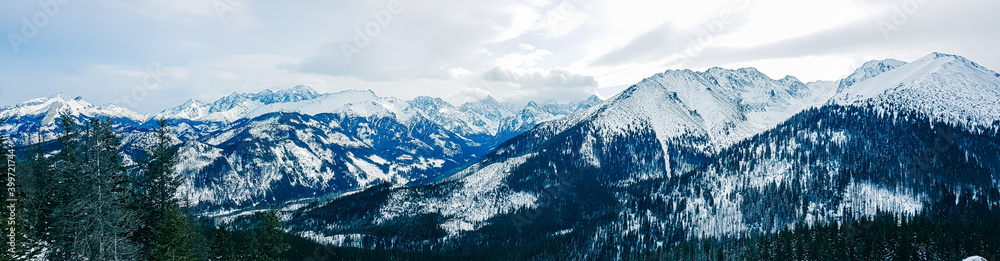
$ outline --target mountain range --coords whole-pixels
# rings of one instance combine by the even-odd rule
[[[649,77],[597,106],[542,124],[501,144],[480,161],[442,181],[430,185],[401,187],[381,186],[321,203],[290,210],[292,230],[320,242],[342,246],[454,253],[486,248],[517,249],[548,242],[570,245],[551,255],[584,259],[620,259],[631,253],[700,238],[731,238],[772,233],[794,226],[848,221],[883,213],[904,217],[922,214],[943,216],[973,214],[973,209],[1000,208],[1000,140],[996,131],[1000,128],[1000,76],[960,56],[934,53],[910,63],[888,60],[869,62],[841,81],[802,83],[791,76],[774,80],[751,68],[732,70],[713,68],[703,72],[672,70]]]
[[[5,119],[0,129],[16,146],[51,141],[62,131],[58,120],[63,114],[78,119],[98,117],[112,120],[116,130],[125,137],[121,149],[127,162],[142,155],[142,149],[152,142],[152,128],[158,118],[169,121],[178,146],[179,163],[175,170],[186,178],[179,193],[193,208],[203,212],[232,210],[282,204],[290,201],[335,195],[383,183],[403,185],[433,182],[445,174],[470,164],[501,142],[533,127],[537,123],[561,117],[598,103],[596,96],[579,103],[565,104],[531,102],[522,107],[496,101],[492,96],[456,107],[438,98],[420,97],[407,101],[390,97],[380,97],[369,91],[351,90],[321,95],[305,85],[286,90],[251,93],[234,93],[211,103],[190,100],[179,106],[154,114],[144,115],[114,105],[94,106],[80,98],[59,94],[0,108],[0,118]]]
[[[648,77],[603,102],[595,96],[576,104],[529,103],[521,108],[489,98],[456,106],[437,98],[423,96],[407,101],[354,90],[321,95],[304,85],[276,92],[235,93],[208,104],[194,100],[153,115],[143,115],[112,105],[94,106],[77,97],[58,95],[0,108],[0,132],[20,145],[50,141],[61,131],[56,120],[61,115],[109,118],[124,137],[123,154],[135,156],[149,142],[154,119],[167,119],[174,128],[179,160],[176,170],[186,179],[177,195],[199,214],[230,222],[263,208],[280,208],[289,231],[323,244],[371,249],[457,253],[487,249],[517,249],[549,244],[560,245],[552,256],[571,259],[623,259],[628,255],[693,239],[732,238],[775,233],[789,227],[844,222],[882,214],[904,217],[923,215],[947,218],[1000,208],[1000,75],[961,56],[933,53],[909,63],[891,59],[869,61],[842,80],[805,83],[791,76],[775,80],[754,69],[671,70]]]

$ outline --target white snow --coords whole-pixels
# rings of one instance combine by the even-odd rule
[[[867,183],[852,183],[845,189],[844,201],[841,205],[840,208],[853,213],[868,216],[874,216],[880,211],[886,211],[890,213],[904,214],[912,216],[918,213],[922,210],[926,196],[922,195],[916,195],[912,192],[896,190],[895,191],[880,187]]]
[[[911,63],[902,66],[855,85],[849,87],[830,101],[839,104],[871,104],[882,110],[907,110],[920,113],[937,121],[963,125],[973,129],[989,125],[1000,119],[1000,74],[978,65],[960,56],[933,53]]]

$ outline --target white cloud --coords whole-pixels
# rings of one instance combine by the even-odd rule
[[[497,98],[517,102],[526,102],[530,100],[542,101],[547,100],[555,100],[561,102],[566,102],[582,100],[595,93],[598,86],[597,81],[591,76],[576,74],[560,69],[547,70],[537,69],[513,69],[496,67],[482,74],[483,88]]]

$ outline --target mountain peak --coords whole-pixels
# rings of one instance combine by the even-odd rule
[[[186,100],[185,103],[182,104],[183,107],[200,106],[205,105],[205,103],[193,98]]]
[[[183,104],[176,107],[164,110],[160,113],[152,117],[158,119],[163,118],[177,118],[193,120],[206,115],[209,109],[209,105],[193,98],[187,100]]]
[[[958,55],[934,52],[913,62],[914,63],[924,62],[941,61],[947,64],[959,64],[979,70],[994,74],[995,76],[1000,77],[1000,74],[997,73],[977,63],[962,56]]]
[[[852,73],[852,74],[841,80],[837,90],[838,93],[851,86],[869,79],[876,77],[881,74],[892,70],[898,67],[905,65],[907,63],[893,59],[886,59],[884,60],[873,60],[866,62]]]
[[[838,93],[832,102],[842,104],[867,104],[876,106],[881,109],[913,111],[925,114],[934,119],[956,124],[962,124],[968,126],[988,125],[1000,118],[996,112],[1000,110],[1000,105],[995,101],[1000,100],[1000,79],[997,73],[960,56],[940,53],[932,53],[917,60],[848,86]]]
[[[449,108],[454,106],[440,98],[425,96],[417,96],[412,100],[408,102],[411,106],[423,109],[439,109],[443,107]]]
[[[241,93],[235,92],[212,103],[209,113],[223,112],[231,110],[235,108],[256,107],[255,103],[259,103],[259,105],[266,105],[278,103],[299,102],[297,101],[311,100],[319,97],[319,94],[309,87],[300,85],[292,88],[274,92],[268,89],[255,93]]]
[[[59,99],[67,101],[81,101],[83,100],[82,96],[74,96],[67,94],[63,92],[60,92],[55,94],[48,97],[50,99]]]
[[[482,104],[492,105],[495,104],[499,104],[500,102],[495,99],[492,95],[487,95],[486,97],[470,102],[467,103]]]
[[[287,89],[276,92],[276,94],[287,96],[292,95],[296,95],[304,97],[311,97],[315,98],[318,94],[315,90],[310,87],[303,85],[297,85],[297,86]]]
[[[592,95],[583,101],[579,102],[577,106],[576,111],[578,111],[592,107],[597,105],[604,101],[603,100],[595,94],[596,95]]]
[[[63,93],[58,93],[51,96],[42,98],[38,98],[26,101],[10,106],[0,107],[0,118],[13,118],[42,116],[39,126],[47,126],[55,123],[57,119],[63,115],[94,117],[125,118],[135,121],[142,121],[146,116],[127,109],[111,104],[96,106],[86,101],[81,96],[74,96]]]

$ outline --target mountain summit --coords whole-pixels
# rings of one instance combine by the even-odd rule
[[[888,70],[862,82],[847,86],[830,102],[843,105],[862,104],[873,106],[885,110],[902,110],[920,113],[935,120],[976,128],[991,126],[1000,119],[1000,74],[979,65],[961,56],[938,53],[932,53],[911,63],[897,66],[893,69],[882,67]]]

